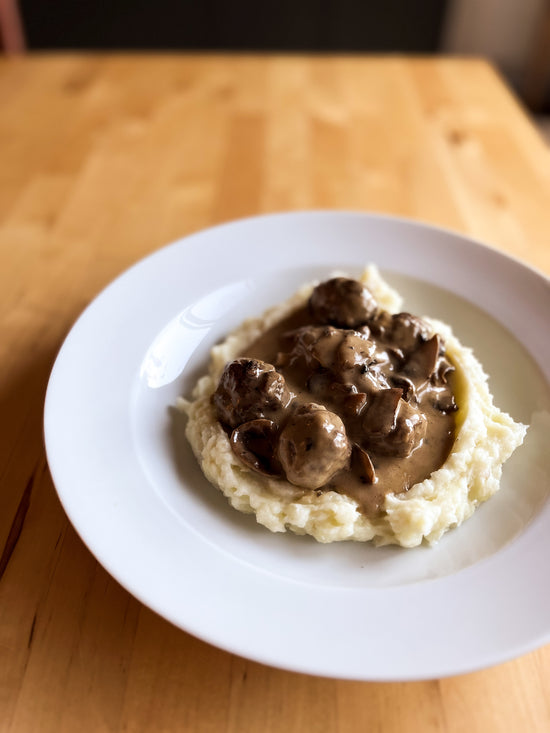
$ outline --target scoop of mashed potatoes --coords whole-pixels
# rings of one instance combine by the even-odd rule
[[[293,531],[297,534],[309,534],[322,543],[346,540],[373,541],[376,545],[395,544],[410,548],[425,542],[433,545],[448,530],[458,526],[499,489],[503,464],[523,440],[527,428],[494,406],[486,374],[470,349],[462,346],[447,324],[427,318],[423,319],[444,339],[447,354],[456,367],[455,394],[458,410],[456,414],[456,437],[451,451],[444,464],[427,478],[404,492],[386,494],[384,512],[374,518],[365,516],[352,498],[334,491],[305,492],[281,478],[272,478],[252,471],[242,464],[231,448],[228,436],[217,419],[211,398],[226,364],[235,358],[264,331],[307,302],[315,284],[305,286],[284,303],[245,323],[212,350],[209,373],[200,379],[190,400],[180,399],[179,406],[188,416],[186,435],[207,479],[222,491],[234,508],[242,512],[255,514],[257,521],[273,532]],[[360,279],[371,291],[381,307],[392,313],[399,312],[402,300],[398,293],[385,283],[374,266],[369,266]]]

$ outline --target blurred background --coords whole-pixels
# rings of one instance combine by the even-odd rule
[[[145,50],[329,52],[390,53],[443,53],[485,56],[495,64],[530,110],[536,115],[542,130],[550,134],[546,118],[550,113],[550,0],[363,0],[280,0],[266,4],[254,0],[93,0],[0,0],[0,23],[3,52],[8,53],[53,50]]]

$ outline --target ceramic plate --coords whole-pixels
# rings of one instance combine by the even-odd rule
[[[62,504],[81,537],[101,563],[132,594],[175,625],[225,650],[277,667],[319,675],[360,680],[414,680],[457,674],[502,662],[550,641],[550,591],[547,565],[550,554],[550,461],[547,447],[550,422],[550,285],[541,274],[491,249],[456,234],[404,220],[355,213],[305,212],[245,219],[195,234],[156,252],[116,279],[84,312],[66,339],[53,369],[46,399],[45,434],[49,464]],[[409,550],[358,543],[318,544],[309,537],[269,533],[250,516],[238,514],[203,477],[183,436],[183,418],[172,408],[179,394],[189,395],[196,378],[206,368],[209,347],[242,321],[289,296],[300,284],[343,270],[356,276],[369,261],[377,264],[388,281],[403,293],[407,310],[449,321],[464,344],[473,347],[488,372],[496,404],[530,426],[525,443],[505,466],[501,491],[460,528],[447,534],[436,546]]]

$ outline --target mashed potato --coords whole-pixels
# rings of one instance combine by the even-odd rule
[[[331,491],[305,493],[285,480],[266,477],[246,468],[232,451],[227,435],[217,419],[211,398],[226,363],[234,359],[265,330],[305,303],[312,292],[313,284],[302,288],[286,302],[268,311],[260,318],[249,320],[212,350],[209,374],[200,379],[190,401],[181,398],[178,405],[188,416],[186,435],[207,479],[221,490],[235,509],[247,513],[255,513],[257,521],[273,532],[283,532],[288,529],[298,534],[309,534],[322,543],[345,540],[372,541],[377,545],[398,544],[404,547],[415,547],[423,542],[434,543],[449,529],[458,526],[498,490],[503,464],[523,440],[527,428],[494,406],[483,369],[471,351],[460,344],[447,324],[427,318],[423,319],[444,339],[448,356],[456,366],[455,393],[459,409],[456,414],[457,434],[452,450],[443,466],[406,492],[386,494],[385,511],[380,517],[370,518],[358,510],[358,504],[346,495]],[[383,281],[376,269],[371,266],[362,274],[361,281],[371,290],[381,307],[393,313],[400,311],[401,297]]]

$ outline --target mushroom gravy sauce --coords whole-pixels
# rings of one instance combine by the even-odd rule
[[[421,319],[406,313],[391,314],[381,309],[368,289],[357,281],[346,278],[334,278],[316,286],[307,304],[262,334],[241,357],[227,364],[212,399],[218,419],[229,436],[233,451],[249,469],[265,475],[284,478],[307,493],[333,490],[353,498],[366,516],[375,517],[383,513],[386,493],[403,493],[443,465],[454,443],[456,405],[452,389],[454,368],[445,353],[441,338]]]

